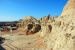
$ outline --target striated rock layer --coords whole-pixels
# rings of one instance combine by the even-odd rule
[[[47,50],[52,50],[50,49],[55,50],[75,50],[75,21],[74,23],[75,19],[75,13],[74,15],[75,11],[74,8],[75,10],[75,0],[69,0],[65,7],[64,8],[64,9],[61,15],[63,16],[58,17],[55,21],[55,22],[50,24],[52,24],[52,30],[49,35],[50,36],[46,36],[47,44],[47,48],[48,46]]]
[[[61,16],[69,15],[74,16],[75,16],[74,12],[75,14],[75,0],[68,0],[68,1],[63,10]]]

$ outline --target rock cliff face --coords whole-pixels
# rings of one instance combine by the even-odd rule
[[[48,38],[47,41],[48,46],[47,44],[48,47],[47,50],[49,49],[56,50],[75,50],[75,38],[72,37],[75,37],[75,32],[74,34],[75,30],[75,21],[74,23],[75,19],[75,9],[74,11],[75,7],[75,0],[69,0],[65,7],[64,8],[62,14],[61,15],[63,16],[58,17],[55,21],[55,22],[50,24],[52,24],[52,30],[50,34],[48,34],[50,35],[45,38]]]
[[[65,6],[61,15],[61,16],[65,15],[63,16],[68,15],[75,16],[74,12],[75,14],[75,0],[68,0],[67,4]]]
[[[53,24],[52,25],[52,30],[49,35],[50,36],[45,37],[48,38],[47,42],[48,46],[48,50],[49,49],[53,48],[53,50],[74,50],[75,49],[74,45],[75,46],[74,42],[75,44],[75,38],[72,37],[75,37],[75,32],[74,34],[75,30],[75,21],[74,23],[75,19],[75,18],[72,18],[71,15],[68,19],[65,15],[62,19],[62,15],[61,17],[57,18]]]

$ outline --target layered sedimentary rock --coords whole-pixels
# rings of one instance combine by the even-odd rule
[[[59,17],[54,21],[56,22],[52,23],[52,30],[50,34],[49,33],[49,38],[47,35],[48,40],[47,38],[47,48],[48,46],[47,50],[52,50],[50,49],[55,50],[75,50],[75,32],[74,34],[75,30],[75,21],[74,23],[75,19],[75,9],[74,11],[75,7],[75,0],[69,0],[65,7],[64,8],[64,9],[61,15],[63,15]],[[73,39],[73,37],[74,37],[74,38]]]
[[[46,17],[40,19],[39,21],[33,18],[29,17],[24,18],[21,23],[23,28],[25,29],[23,30],[27,33],[25,34],[31,35],[29,34],[33,34],[36,35],[33,33],[36,33],[41,36],[38,38],[42,37],[43,38],[43,42],[44,42],[48,45],[45,47],[48,47],[44,50],[75,50],[75,0],[68,0],[68,1],[62,12],[61,16],[56,18],[51,18],[50,16],[46,16]]]
[[[35,17],[29,16],[27,16],[25,17],[19,21],[18,25],[19,27],[23,27],[23,28],[27,26],[25,25],[32,23],[33,24],[38,23],[37,19],[33,18]]]
[[[25,17],[18,22],[20,23],[17,24],[19,28],[20,31],[25,31],[26,26],[29,24],[38,24],[39,23],[38,20],[31,16],[27,16]]]
[[[68,0],[68,1],[63,10],[61,16],[67,16],[65,15],[70,16],[75,16],[75,0]]]
[[[48,49],[52,49],[51,48],[54,50],[74,50],[75,48],[75,43],[74,45],[75,41],[75,38],[72,37],[75,37],[75,32],[74,34],[75,30],[75,21],[74,23],[75,19],[74,17],[73,19],[70,15],[68,19],[65,15],[62,19],[62,15],[61,17],[57,18],[55,22],[54,24],[53,22],[52,29],[52,30],[50,34],[49,35],[48,37],[47,35],[48,41],[47,39]]]

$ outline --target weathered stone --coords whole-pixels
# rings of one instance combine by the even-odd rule
[[[68,0],[68,1],[62,12],[61,16],[65,16],[68,15],[66,16],[72,15],[70,16],[75,16],[75,0]]]
[[[37,24],[36,23],[32,31],[35,33],[39,32],[41,29],[41,25]]]

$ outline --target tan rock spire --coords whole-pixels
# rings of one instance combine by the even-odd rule
[[[75,0],[68,0],[67,4],[65,6],[61,15],[62,16],[67,15],[71,15],[75,16]]]

